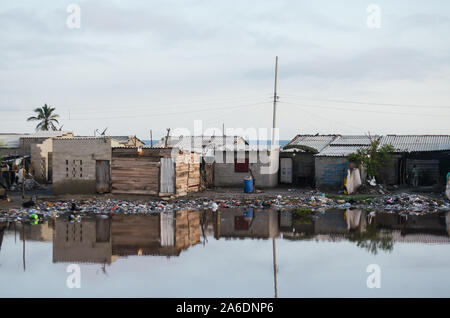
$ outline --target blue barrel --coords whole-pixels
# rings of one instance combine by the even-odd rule
[[[253,180],[251,178],[248,178],[244,179],[244,192],[247,193],[252,193],[253,191]]]

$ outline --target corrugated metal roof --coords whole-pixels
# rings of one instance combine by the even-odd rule
[[[318,152],[322,151],[329,144],[339,136],[337,135],[297,135],[294,139],[289,142],[283,149],[290,149],[296,147],[307,147],[315,149]],[[299,149],[301,151],[305,151],[300,149]]]
[[[132,136],[108,136],[115,140],[119,142],[126,142],[132,138],[134,137]]]
[[[247,144],[244,138],[237,136],[174,136],[170,136],[167,143],[167,147],[175,147],[184,150],[193,151],[197,152],[202,153],[204,148],[216,148],[220,146],[226,146],[243,145]],[[165,147],[165,136],[156,144],[156,147]]]
[[[13,134],[9,135],[3,134],[1,135],[0,136],[0,147],[3,148],[19,148],[20,144],[20,137],[24,135],[15,135]]]
[[[129,141],[134,139],[135,138],[139,141],[143,143],[144,142],[135,136],[131,135],[132,136],[108,136],[120,143],[127,143]]]
[[[368,136],[362,135],[342,135],[344,136],[338,136],[340,137],[330,143],[330,145],[370,145],[370,139]],[[372,136],[372,138],[376,138],[377,139],[381,137],[379,136]]]
[[[450,135],[388,135],[382,137],[380,143],[381,147],[382,145],[391,144],[395,148],[396,152],[418,152],[439,151],[450,150]]]
[[[361,145],[330,145],[324,149],[319,153],[314,156],[321,157],[344,157],[348,155],[357,151],[358,149],[367,148],[367,146]]]
[[[41,131],[31,134],[26,134],[22,135],[22,138],[49,138],[62,136],[69,135],[73,135],[73,133],[69,131]]]
[[[20,138],[49,138],[61,136],[68,134],[72,134],[71,132],[61,131],[41,131],[43,132],[38,132],[31,134],[9,134],[1,133],[0,136],[0,147],[5,148],[19,148],[20,146]]]

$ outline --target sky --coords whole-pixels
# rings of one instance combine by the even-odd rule
[[[426,0],[371,1],[351,0],[343,2],[320,0],[309,1],[287,0],[138,0],[40,1],[2,0],[0,6],[0,133],[33,132],[36,124],[26,121],[35,108],[47,104],[56,108],[63,130],[69,130],[78,135],[93,135],[96,129],[111,135],[136,135],[142,139],[159,138],[170,128],[172,132],[183,128],[193,132],[194,120],[202,120],[202,128],[270,128],[272,124],[275,57],[279,56],[277,124],[280,130],[280,139],[291,139],[297,134],[367,134],[447,134],[450,117],[450,1]],[[80,7],[80,28],[69,28],[67,6],[73,3]],[[367,10],[372,3],[379,8],[379,28],[369,27],[367,20],[374,13]]]

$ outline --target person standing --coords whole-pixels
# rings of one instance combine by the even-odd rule
[[[419,183],[419,170],[416,165],[414,165],[412,171],[413,183],[413,187],[416,188],[418,187]]]

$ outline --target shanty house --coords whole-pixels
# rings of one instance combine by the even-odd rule
[[[279,153],[279,149],[271,149],[267,147],[257,146],[233,146],[231,147],[220,147],[207,154],[203,159],[211,166],[213,171],[212,176],[212,182],[214,186],[219,187],[242,186],[244,178],[253,176],[255,186],[259,188],[266,188],[275,187],[278,183]]]
[[[347,159],[348,155],[355,152],[359,149],[365,148],[369,146],[371,142],[370,137],[362,135],[361,136],[355,135],[350,136],[348,135],[343,136],[339,136],[334,140],[320,152],[314,155],[315,161],[315,181],[316,187],[329,188],[342,188],[344,185],[344,178],[346,177],[347,171],[350,165]],[[379,139],[379,136],[373,136],[374,139]]]
[[[20,156],[31,155],[31,149],[32,145],[41,143],[47,139],[52,137],[73,136],[73,132],[59,131],[40,131],[35,133],[29,134],[15,134],[17,133],[10,134],[4,133],[0,133],[0,155],[5,156]]]
[[[280,153],[280,183],[287,184],[293,184],[301,186],[315,186],[315,159],[314,155],[320,152],[332,142],[338,138],[338,135],[320,135],[298,135],[285,145]]]
[[[112,184],[112,193],[129,194],[164,195],[175,195],[180,196],[185,195],[189,192],[198,192],[200,184],[200,155],[195,153],[181,151],[177,148],[137,148],[121,147],[112,149],[112,164],[111,168]]]
[[[53,138],[53,192],[57,194],[66,193],[104,193],[110,191],[110,171],[111,151],[112,147],[120,147],[119,143],[106,136],[101,137],[89,137]]]
[[[387,184],[398,184],[400,185],[411,184],[412,176],[412,170],[415,165],[419,172],[419,186],[434,186],[439,187],[444,185],[446,175],[450,170],[450,135],[387,135],[380,138],[380,145],[390,144],[394,147],[395,151],[392,165],[383,168],[380,174],[381,180]]]

